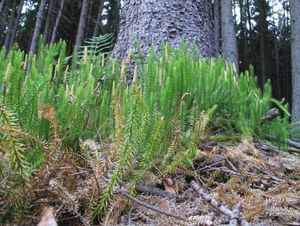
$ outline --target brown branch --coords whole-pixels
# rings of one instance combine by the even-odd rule
[[[191,198],[186,196],[178,195],[165,191],[159,188],[149,186],[145,185],[139,185],[135,187],[137,192],[145,194],[154,195],[166,198],[172,199],[176,199],[176,202],[182,202],[186,201]]]
[[[234,213],[224,204],[218,201],[211,195],[206,191],[199,186],[199,184],[194,181],[191,182],[191,187],[210,205],[217,210],[225,215],[230,217],[234,216]],[[241,223],[242,226],[248,226],[252,225],[248,222],[240,218],[240,219],[237,220]]]
[[[181,220],[185,221],[186,219],[186,218],[179,216],[176,215],[172,213],[167,212],[151,205],[140,200],[134,197],[125,191],[126,190],[121,189],[117,189],[117,192],[134,202],[146,208],[154,211],[167,216],[175,218],[179,220]]]

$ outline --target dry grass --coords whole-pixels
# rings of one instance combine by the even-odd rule
[[[218,200],[223,202],[231,209],[235,204],[241,203],[243,217],[252,223],[265,223],[269,225],[281,225],[291,222],[295,222],[300,215],[300,162],[296,157],[271,149],[259,143],[255,144],[246,140],[238,144],[233,145],[227,144],[204,144],[199,147],[198,156],[194,164],[194,169],[186,170],[181,170],[176,174],[170,176],[179,186],[180,194],[190,198],[182,203],[171,199],[148,195],[136,195],[140,200],[167,211],[186,218],[186,221],[182,221],[162,215],[147,209],[116,194],[115,201],[102,220],[102,225],[127,225],[131,224],[164,225],[217,225],[229,223],[229,218],[219,213],[208,205],[190,188],[189,183],[191,179],[195,179]],[[82,152],[80,155],[70,151],[51,157],[50,163],[34,173],[31,179],[32,185],[27,195],[30,201],[30,206],[26,221],[21,225],[34,225],[39,221],[43,206],[48,205],[54,207],[57,220],[59,225],[92,225],[91,215],[93,206],[99,195],[113,166],[110,162],[109,154],[116,146],[112,144],[98,144],[93,141],[89,140],[81,143]]]

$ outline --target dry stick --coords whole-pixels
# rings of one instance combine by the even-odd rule
[[[265,116],[262,117],[261,122],[264,123],[265,123],[273,119],[279,115],[279,113],[280,113],[278,108],[273,108],[269,110],[265,115]],[[296,149],[291,149],[291,152],[299,153],[300,152],[299,148],[300,150],[300,143],[292,140],[291,139],[287,139],[286,141],[288,144],[289,145],[294,147]]]
[[[287,139],[287,141],[289,145],[294,147],[295,148],[300,149],[300,143],[292,140],[291,139]]]
[[[136,191],[140,193],[154,195],[166,198],[173,199],[175,198],[177,202],[183,202],[189,200],[187,199],[191,199],[189,197],[175,194],[165,191],[159,188],[149,186],[145,185],[139,185],[135,187]]]
[[[144,207],[164,215],[175,218],[181,220],[185,221],[186,219],[184,217],[178,216],[173,214],[160,209],[144,202],[143,202],[136,198],[131,195],[124,190],[122,189],[117,189],[117,192],[129,199],[138,204]]]
[[[280,113],[278,108],[273,108],[271,109],[263,116],[261,120],[263,122],[261,123],[265,123],[269,121],[270,121],[279,115],[279,113]]]
[[[232,215],[230,221],[229,226],[238,226],[239,220],[241,216],[240,217],[241,205],[240,203],[236,205],[235,206],[232,211]]]
[[[230,209],[220,202],[219,202],[211,195],[206,191],[199,186],[199,184],[194,181],[191,182],[191,187],[210,205],[225,215],[232,217],[233,215],[233,211],[230,210]],[[242,226],[249,226],[252,225],[248,222],[242,219],[239,219],[240,222]]]

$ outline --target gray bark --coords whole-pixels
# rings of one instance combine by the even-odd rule
[[[0,15],[4,7],[4,1],[6,0],[1,0],[0,5]]]
[[[43,42],[45,46],[48,42],[50,37],[51,23],[52,18],[55,5],[56,0],[50,0],[49,6],[48,9],[46,22],[44,32],[44,37],[43,37],[44,39]]]
[[[76,40],[76,44],[75,44],[77,48],[81,46],[82,46],[84,38],[85,31],[86,27],[87,17],[89,5],[89,0],[83,0],[81,10],[80,19],[78,29]]]
[[[101,29],[99,29],[102,25],[102,15],[104,4],[104,0],[100,0],[100,2],[98,12],[97,18],[93,34],[93,37],[95,37],[99,35],[99,30]]]
[[[57,17],[55,23],[52,33],[50,44],[53,44],[55,42],[58,28],[62,14],[64,6],[64,0],[61,0],[61,1]]]
[[[291,46],[292,54],[291,52],[292,64],[292,115],[292,119],[293,121],[300,120],[300,1],[298,0],[290,0],[291,18]]]
[[[221,33],[221,19],[220,4],[220,0],[214,0],[214,32],[215,48],[218,55],[220,52]]]
[[[184,1],[180,0],[128,0],[124,2],[122,11],[118,37],[117,41],[112,53],[112,56],[116,58],[123,59],[127,56],[130,49],[134,49],[134,45],[135,39],[138,43],[142,53],[147,53],[150,47],[153,46],[158,52],[161,46],[161,42],[167,42],[174,47],[178,47],[183,39],[184,39],[191,48],[194,42],[199,48],[201,56],[206,57],[210,57],[215,56],[213,23],[211,14],[212,8],[212,4],[210,0],[188,0]],[[133,35],[134,40],[131,39]]]
[[[41,31],[43,18],[44,14],[44,11],[47,0],[41,0],[37,14],[36,19],[34,30],[30,47],[30,52],[34,52],[34,54],[37,50],[38,42]]]
[[[261,0],[258,2],[259,12],[259,26],[258,24],[259,30],[259,45],[260,49],[259,54],[260,61],[261,75],[261,87],[263,87],[266,82],[268,76],[266,75],[268,74],[267,72],[266,65],[267,67],[266,50],[266,35],[268,27],[267,20],[267,11],[266,6],[267,8],[267,4],[266,0]]]
[[[230,0],[221,0],[221,18],[222,24],[221,28],[222,32],[222,55],[224,60],[235,65],[235,66],[237,70],[239,65],[238,62],[238,54],[237,45],[236,32],[234,19],[232,13],[232,1]]]
[[[17,26],[18,26],[20,18],[24,4],[25,0],[21,0],[18,7],[17,11],[17,15],[14,20],[13,26],[11,32],[11,38],[10,38],[8,51],[10,50],[11,46],[15,43],[16,35]]]
[[[4,45],[8,53],[10,46],[10,42],[12,34],[13,27],[14,25],[14,21],[16,16],[16,12],[17,0],[14,0],[11,13],[8,25],[8,29],[5,37]]]

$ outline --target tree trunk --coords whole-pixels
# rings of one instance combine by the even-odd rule
[[[37,50],[38,43],[40,34],[41,32],[42,24],[44,13],[44,11],[47,0],[41,0],[37,14],[36,19],[34,30],[30,47],[30,52],[34,52],[34,54]]]
[[[10,50],[11,46],[15,43],[16,37],[16,33],[20,18],[24,4],[25,0],[21,0],[19,4],[17,12],[17,16],[15,18],[13,26],[11,33],[11,38],[10,38],[8,51]]]
[[[247,10],[245,5],[244,0],[239,0],[239,4],[240,16],[241,20],[240,21],[240,32],[241,30],[240,37],[239,46],[238,50],[239,54],[239,58],[241,62],[239,66],[240,71],[244,71],[247,69],[248,63],[248,48],[247,29],[247,25],[246,27],[247,21]]]
[[[236,33],[235,24],[232,12],[232,1],[230,0],[223,1],[225,0],[221,1],[221,16],[222,24],[221,28],[222,32],[222,55],[225,61],[226,61],[235,65],[237,71],[239,66],[238,61],[238,55],[237,44]]]
[[[291,52],[292,64],[292,98],[292,121],[300,120],[300,2],[297,0],[290,0],[291,18],[291,46],[292,54]]]
[[[268,28],[267,21],[267,15],[266,8],[267,4],[265,0],[260,0],[258,5],[259,9],[259,47],[260,69],[261,69],[260,74],[261,72],[261,80],[260,78],[261,83],[261,87],[263,87],[266,82],[267,77],[266,66],[267,62],[266,61],[266,33]]]
[[[104,0],[100,0],[100,2],[98,12],[96,23],[94,28],[93,37],[95,37],[99,35],[99,28],[101,28],[102,24],[102,15],[104,4]]]
[[[10,47],[9,47],[12,34],[13,27],[14,25],[14,21],[16,16],[16,12],[17,0],[14,0],[11,13],[10,18],[8,24],[8,28],[5,38],[4,45],[5,47],[7,52],[8,52]]]
[[[46,22],[44,32],[43,43],[45,46],[48,42],[50,37],[51,29],[51,22],[53,14],[53,13],[55,6],[56,0],[50,0],[49,6],[48,9]]]
[[[116,36],[117,36],[119,27],[120,17],[120,10],[121,6],[120,4],[120,0],[110,0],[109,3],[110,5],[108,13],[108,22],[107,24],[108,32],[113,34]]]
[[[58,28],[62,14],[64,6],[64,0],[61,0],[61,1],[58,13],[54,27],[52,33],[50,44],[53,44],[55,42],[56,38],[56,36]]]
[[[0,5],[0,15],[4,7],[4,1],[6,0],[1,0]]]
[[[82,46],[84,38],[85,31],[86,27],[87,17],[88,12],[89,0],[83,0],[81,10],[80,19],[77,33],[76,42],[76,48]]]
[[[121,15],[121,20],[117,42],[112,53],[112,56],[120,59],[124,59],[127,56],[130,49],[134,49],[134,42],[137,41],[142,53],[147,53],[150,47],[153,46],[158,52],[161,47],[161,42],[167,42],[174,47],[178,47],[183,39],[184,39],[191,48],[193,43],[197,45],[200,51],[201,56],[206,57],[211,57],[215,55],[214,36],[212,17],[211,13],[212,9],[212,5],[210,0],[188,0],[184,1],[180,0],[150,0],[146,1],[138,0],[126,0],[124,3]],[[132,34],[134,38],[132,39]]]
[[[249,45],[251,45],[249,47],[250,49],[253,48],[253,44],[250,42],[253,42],[253,40],[252,36],[253,32],[251,20],[252,18],[250,6],[251,5],[249,1],[250,0],[246,0],[246,6],[245,4],[246,9],[246,11],[245,9],[247,15],[246,18],[247,16],[247,21],[246,26],[247,28],[247,24],[249,28],[245,30],[247,30],[249,31],[246,31],[247,37],[249,33],[249,37],[250,43]],[[253,63],[253,51],[249,51],[248,53],[249,53],[248,61],[249,63]]]
[[[221,19],[220,4],[220,0],[215,0],[214,3],[214,35],[215,45],[216,53],[218,54],[220,53],[220,49],[221,33]]]

